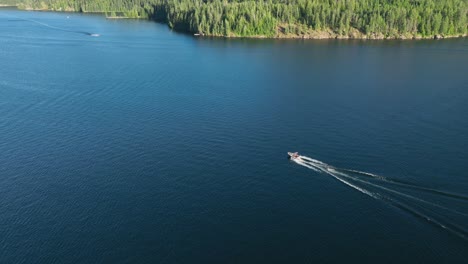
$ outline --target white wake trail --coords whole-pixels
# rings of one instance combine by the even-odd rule
[[[397,191],[392,189],[388,188],[372,183],[353,177],[343,173],[332,170],[333,173],[336,173],[343,176],[344,177],[349,178],[362,183],[393,193],[404,197],[410,199],[432,206],[458,214],[465,216],[468,216],[467,214],[445,207],[435,203],[432,203],[423,199]]]
[[[73,30],[58,27],[50,25],[46,23],[38,21],[33,19],[23,18],[16,16],[10,15],[6,15],[7,17],[11,17],[15,18],[19,20],[32,22],[42,26],[48,28],[61,31],[75,33],[82,34],[94,37],[99,37],[100,35],[100,34],[83,31]]]
[[[317,172],[320,172],[320,170],[313,165],[310,165],[298,159],[293,159],[294,162],[301,165],[311,169]]]
[[[317,169],[330,175],[334,177],[343,182],[344,182],[342,178],[337,178],[338,175],[350,179],[384,190],[404,197],[410,199],[423,203],[445,210],[458,214],[465,216],[468,216],[467,214],[442,206],[438,204],[429,202],[425,200],[391,189],[357,178],[345,173],[337,171],[338,168],[335,168],[327,164],[308,157],[302,156],[298,156],[302,160],[307,160],[312,162],[303,161],[305,162],[297,162],[298,164],[307,165],[307,164],[312,165],[314,170],[317,171]],[[381,179],[386,182],[399,185],[403,185],[404,184],[392,182],[388,180],[384,177],[373,174],[355,170],[341,169],[342,170],[350,171],[371,176],[375,178]],[[415,188],[423,190],[427,190],[428,189],[415,186]],[[294,159],[295,161],[299,159]],[[359,191],[363,192],[362,190]]]
[[[351,183],[336,175],[331,174],[327,169],[328,169],[328,165],[324,163],[307,157],[302,156],[298,156],[300,157],[292,160],[295,162],[301,165],[311,169],[317,172],[324,172],[332,176],[336,179],[345,184],[359,191],[376,199],[380,198],[375,194],[365,189],[359,187]],[[307,162],[303,160],[308,160],[313,162]]]
[[[336,179],[345,184],[363,193],[376,199],[381,199],[377,195],[363,188],[361,188],[339,177],[328,172],[325,172],[332,176]]]
[[[466,196],[459,194],[444,191],[426,187],[399,180],[394,179],[390,179],[386,177],[368,172],[350,169],[334,167],[323,162],[304,156],[298,156],[304,163],[312,165],[316,167],[320,167],[325,168],[328,170],[332,169],[338,171],[350,172],[356,174],[365,175],[363,176],[368,176],[373,179],[379,180],[393,185],[397,185],[406,188],[422,191],[455,199],[468,201],[468,196]],[[351,175],[345,174],[349,176]]]
[[[383,176],[377,175],[372,173],[360,171],[358,170],[346,169],[342,169],[350,172],[352,172],[365,175],[375,178],[385,180],[387,180],[387,178]]]
[[[342,169],[336,168],[325,163],[305,156],[300,156],[296,158],[292,160],[300,165],[311,169],[317,172],[322,172],[331,176],[350,187],[362,193],[377,199],[383,200],[416,216],[425,219],[439,227],[447,230],[464,239],[468,238],[468,232],[462,227],[445,219],[445,221],[426,214],[406,203],[394,199],[378,193],[374,193],[353,183],[355,182],[359,182],[392,194],[412,200],[412,201],[421,203],[421,205],[413,204],[418,207],[424,211],[429,211],[435,215],[439,214],[434,211],[428,209],[430,208],[420,207],[424,204],[460,215],[468,216],[468,214],[463,213],[429,201],[407,194],[370,182],[364,180],[343,172],[341,171],[346,171],[363,175],[370,176],[375,179],[381,180],[384,182],[426,191],[428,191],[442,195],[458,196],[457,195],[414,185],[396,182],[375,174],[354,170]],[[440,218],[445,218],[448,216],[439,215]],[[460,199],[464,199],[464,196],[460,196]]]

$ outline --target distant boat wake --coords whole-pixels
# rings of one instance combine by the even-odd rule
[[[468,209],[468,196],[461,195],[425,187],[410,183],[366,172],[356,170],[337,168],[320,161],[304,156],[297,156],[299,157],[291,160],[296,163],[320,173],[324,173],[333,177],[339,181],[356,190],[373,198],[384,201],[409,213],[415,216],[425,220],[458,236],[465,240],[468,240],[468,230],[466,225],[468,224],[468,213],[459,211],[460,205],[464,210]],[[458,203],[458,209],[451,208],[440,203],[444,200],[450,199],[449,203]],[[430,195],[436,202],[421,198],[422,194]],[[412,193],[412,194],[402,192],[396,188],[402,188]],[[420,193],[415,197],[414,192]]]
[[[94,37],[99,37],[100,35],[100,34],[89,32],[83,31],[79,31],[62,28],[50,25],[36,20],[31,19],[27,19],[16,17],[16,19],[8,21],[27,21],[35,23],[44,27],[46,27],[55,30],[67,32],[82,34]]]

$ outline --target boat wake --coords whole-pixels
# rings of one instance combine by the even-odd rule
[[[26,21],[31,22],[50,29],[61,31],[74,33],[81,34],[93,37],[98,37],[101,35],[99,34],[90,32],[73,30],[58,27],[47,24],[36,20],[23,18],[17,17],[14,18],[16,19],[10,19],[9,21],[13,22],[14,21]]]
[[[448,192],[418,185],[413,183],[395,179],[391,179],[380,175],[362,171],[335,167],[318,160],[305,156],[299,156],[291,160],[300,165],[319,173],[323,173],[329,175],[348,186],[358,191],[375,199],[381,200],[405,211],[419,218],[423,219],[460,237],[465,240],[468,240],[468,229],[466,225],[468,224],[468,196]],[[456,209],[450,206],[457,203],[461,204],[462,212],[459,205]],[[449,198],[449,205],[442,203]],[[406,190],[406,192],[399,189],[400,188]]]

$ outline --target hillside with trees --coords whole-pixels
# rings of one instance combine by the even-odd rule
[[[150,19],[166,23],[175,30],[210,36],[241,37],[270,37],[341,38],[424,38],[466,36],[468,29],[468,0],[275,0],[261,1],[239,0],[81,0],[17,0],[19,8],[64,11],[89,12],[100,12],[115,16]]]
[[[0,6],[14,6],[18,4],[19,0],[0,0]]]

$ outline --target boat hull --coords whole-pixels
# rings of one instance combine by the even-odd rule
[[[289,160],[290,159],[295,159],[299,157],[299,154],[296,152],[292,153],[294,152],[287,152]]]

